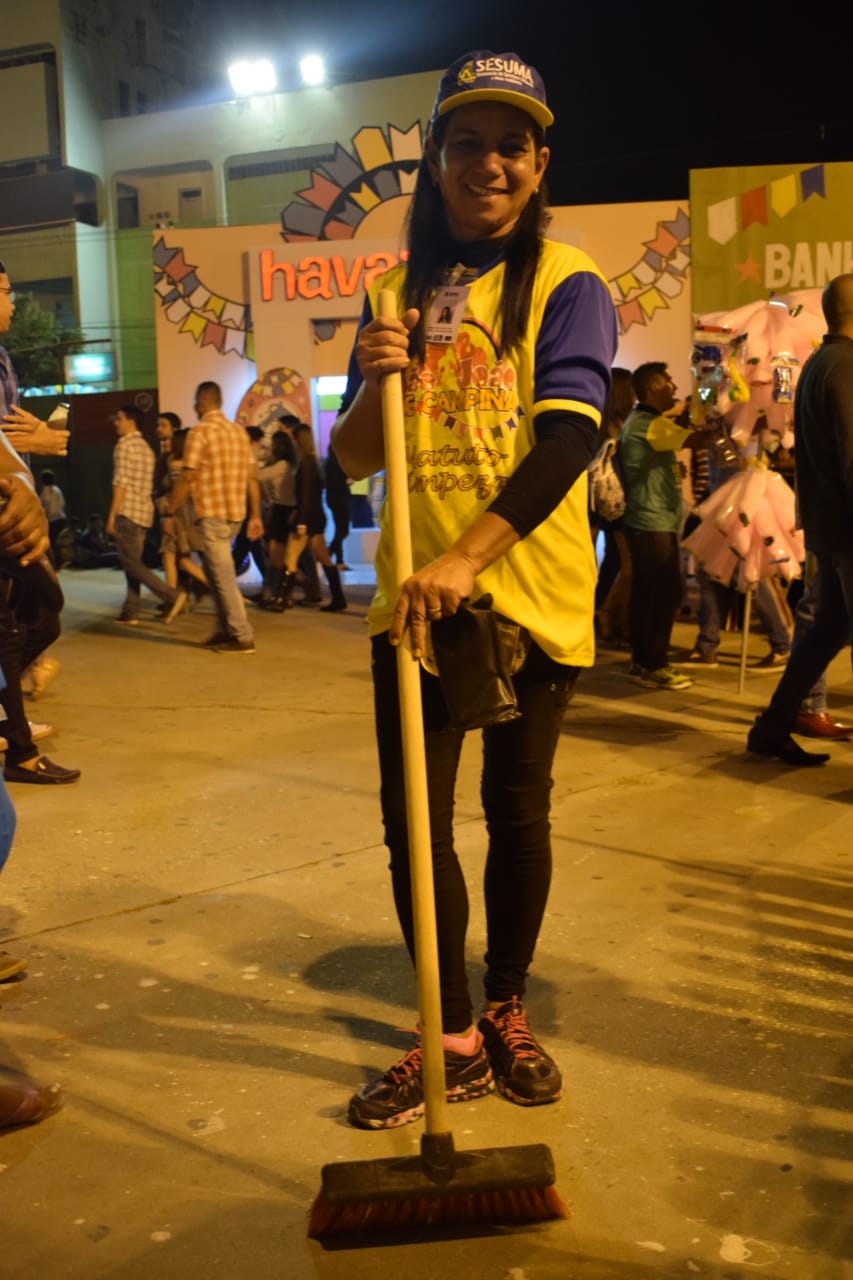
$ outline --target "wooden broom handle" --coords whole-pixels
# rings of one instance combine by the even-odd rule
[[[423,1079],[427,1134],[448,1132],[448,1125],[440,995],[437,930],[419,661],[412,655],[409,629],[397,649],[397,669],[400,706],[419,1013],[423,1058]],[[398,591],[413,571],[401,372],[385,374],[380,382],[384,439],[387,510],[389,514],[395,584]],[[397,298],[392,290],[381,290],[378,298],[379,317],[397,319]]]

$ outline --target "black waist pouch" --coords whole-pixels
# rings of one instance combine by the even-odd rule
[[[432,648],[443,694],[449,713],[450,727],[463,730],[481,728],[515,719],[520,716],[511,677],[506,645],[508,629],[521,630],[508,619],[503,619],[490,608],[492,596],[484,596],[474,605],[466,601],[460,605],[455,615],[431,623]]]

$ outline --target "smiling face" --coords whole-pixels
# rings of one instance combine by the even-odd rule
[[[4,273],[0,273],[0,334],[6,333],[10,327],[16,306],[10,299],[11,286],[8,276]]]
[[[445,137],[439,148],[431,138],[427,141],[426,156],[431,176],[441,192],[449,228],[454,238],[466,241],[497,238],[510,233],[542,179],[549,155],[548,147],[537,148],[532,120],[521,110],[501,103],[478,103],[458,108],[449,115]]]

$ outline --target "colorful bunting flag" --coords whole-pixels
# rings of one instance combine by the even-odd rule
[[[223,351],[225,335],[227,331],[225,327],[213,321],[208,321],[202,335],[201,342],[202,347],[213,345],[220,353]]]
[[[190,311],[186,316],[180,326],[179,332],[189,332],[192,336],[194,341],[198,342],[205,330],[208,322],[201,316],[194,311]]]
[[[635,299],[618,308],[618,313],[620,330],[624,335],[635,323],[644,324],[646,323],[643,311],[638,300]]]
[[[246,336],[244,332],[237,330],[224,328],[224,340],[223,355],[235,351],[241,358],[245,356]]]
[[[708,206],[707,213],[707,228],[709,238],[718,244],[727,244],[737,233],[737,218],[736,197],[732,197]]]
[[[179,298],[166,308],[166,315],[171,323],[180,323],[191,310],[190,306],[182,299]]]
[[[802,171],[800,177],[803,203],[813,195],[825,198],[825,174],[824,165],[821,164]]]
[[[668,309],[669,304],[657,288],[652,288],[645,292],[639,296],[639,302],[646,317],[651,318],[658,309],[664,308]]]
[[[742,193],[740,198],[741,204],[741,221],[740,226],[741,230],[745,230],[750,226],[756,223],[766,226],[768,222],[767,203],[767,186],[760,186],[748,192]]]
[[[791,174],[783,178],[773,181],[770,185],[770,205],[774,213],[780,217],[785,217],[795,206],[797,202],[797,181],[795,175]]]

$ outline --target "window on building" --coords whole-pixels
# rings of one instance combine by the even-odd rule
[[[145,19],[137,17],[135,21],[134,33],[135,51],[135,58],[137,65],[146,66],[148,62],[147,43],[147,28]]]
[[[120,116],[129,116],[131,113],[131,97],[129,84],[125,81],[120,79],[118,82],[118,110]]]
[[[125,183],[117,182],[116,187],[116,198],[117,220],[119,229],[135,228],[140,226],[139,194],[136,188]]]
[[[137,91],[136,98],[137,110],[137,114],[144,114],[147,112],[149,99],[148,98],[148,94],[142,91]]]
[[[202,189],[198,187],[179,190],[179,220],[182,225],[189,225],[201,221],[203,216],[203,196]]]

